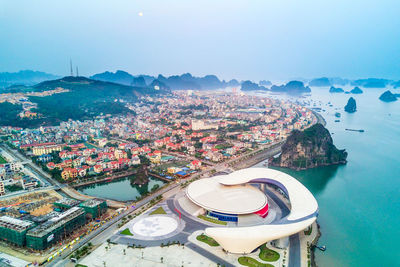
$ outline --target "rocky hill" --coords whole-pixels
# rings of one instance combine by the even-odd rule
[[[330,93],[342,93],[345,91],[341,88],[339,88],[332,86],[331,86],[329,90]]]
[[[262,86],[259,85],[248,80],[243,82],[242,81],[241,87],[241,91],[245,91],[262,90],[269,90],[266,87]]]
[[[388,102],[392,102],[397,101],[397,95],[392,93],[392,92],[388,90],[384,92],[379,98],[381,101]]]
[[[285,143],[282,147],[282,152],[279,157],[271,160],[271,165],[299,170],[323,166],[341,164],[346,164],[347,152],[344,150],[340,150],[336,148],[329,132],[323,125],[318,123],[303,131],[295,130],[290,135]]]
[[[289,94],[296,94],[307,93],[311,92],[311,90],[308,86],[304,86],[304,83],[300,81],[291,81],[287,83],[287,84],[279,86],[275,85],[272,86],[270,90],[276,92],[283,92]]]
[[[6,119],[0,120],[0,125],[5,125],[23,127],[36,127],[40,125],[56,125],[61,122],[69,119],[78,120],[90,119],[101,114],[109,114],[114,115],[132,113],[134,112],[126,107],[126,102],[135,102],[139,97],[149,95],[161,94],[170,92],[162,89],[156,90],[153,88],[128,86],[116,83],[94,80],[84,77],[76,77],[69,76],[59,79],[46,81],[25,89],[30,91],[41,92],[62,88],[69,91],[45,96],[29,96],[30,101],[37,104],[37,108],[32,110],[40,115],[34,118],[21,120],[12,113],[19,107],[7,107],[8,113],[3,113]]]
[[[351,90],[350,93],[355,94],[362,94],[363,92],[360,88],[356,86],[357,87],[353,87],[355,88]]]
[[[102,73],[96,74],[90,77],[90,79],[107,82],[119,83],[120,84],[127,85],[131,85],[134,78],[134,76],[126,72],[121,70],[117,70],[115,73],[107,71]]]
[[[264,86],[271,86],[272,85],[271,81],[267,80],[260,80],[259,83],[259,85]]]
[[[320,87],[324,87],[331,86],[331,82],[330,82],[329,78],[325,77],[320,77],[322,78],[317,78],[312,80],[309,82],[309,86]]]
[[[119,70],[114,73],[107,71],[102,73],[96,74],[90,77],[91,79],[122,84],[125,85],[138,86],[142,87],[155,85],[161,88],[168,88],[174,90],[209,90],[238,86],[241,84],[236,80],[231,80],[227,82],[223,80],[221,81],[216,75],[207,75],[203,77],[194,77],[191,73],[187,73],[180,75],[164,76],[160,74],[156,77],[148,75],[140,75],[136,76],[124,71]]]
[[[352,97],[350,97],[345,107],[344,108],[345,111],[349,113],[352,113],[356,112],[357,108],[355,99]]]
[[[360,79],[352,81],[351,85],[352,84],[354,86],[361,86],[365,88],[384,88],[392,82],[392,81],[387,79],[373,78],[368,78],[366,79]]]
[[[51,74],[43,72],[38,71],[26,70],[21,70],[23,71],[15,72],[1,72],[0,75],[0,89],[8,87],[14,85],[33,85],[49,79],[54,79],[58,78],[58,76]]]

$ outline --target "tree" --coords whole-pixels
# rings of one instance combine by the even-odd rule
[[[147,166],[151,164],[150,160],[145,156],[143,155],[139,155],[140,162],[144,165],[148,165]]]
[[[194,145],[195,148],[197,149],[201,149],[202,147],[202,143],[198,142],[197,141]]]

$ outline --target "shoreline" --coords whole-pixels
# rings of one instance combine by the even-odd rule
[[[327,123],[326,122],[326,121],[323,117],[322,115],[315,111],[310,109],[314,115],[315,115],[317,119],[317,123],[320,123],[325,127]]]
[[[311,265],[312,267],[316,267],[318,266],[316,260],[315,254],[315,250],[320,238],[322,235],[322,233],[320,229],[320,224],[318,223],[318,219],[314,222],[316,223],[318,232],[317,235],[311,243],[313,247],[310,251],[311,257]],[[312,110],[311,110],[315,116],[317,120],[316,124],[317,123],[321,123],[325,128],[326,124],[326,121],[321,114],[318,113]],[[257,161],[257,163],[256,163],[243,168],[251,167],[255,166],[261,162],[266,161],[268,162],[268,167],[270,166],[269,164],[269,160],[272,156],[270,156],[262,160]],[[265,154],[271,153],[273,151],[265,151]],[[283,141],[279,146],[279,148],[283,145]],[[274,154],[273,156],[276,155],[280,153],[280,150],[279,152]],[[343,165],[339,163],[334,165]],[[282,167],[284,168],[291,169],[291,168],[286,167]],[[292,170],[298,171],[299,170],[293,169]],[[320,166],[318,167],[322,167],[324,166]],[[298,232],[299,238],[300,236]]]

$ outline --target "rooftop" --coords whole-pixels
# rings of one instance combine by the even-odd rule
[[[63,198],[55,202],[55,204],[59,204],[71,206],[72,207],[77,205],[80,204],[80,201],[74,199],[68,198]]]
[[[255,183],[264,182],[277,185],[279,187],[287,194],[290,199],[291,207],[291,212],[288,218],[290,220],[295,220],[313,213],[318,210],[318,205],[316,200],[309,190],[306,188],[298,181],[289,175],[283,172],[267,168],[249,168],[236,171],[227,175],[222,176],[222,178],[218,181],[225,186],[231,186],[249,183]]]
[[[105,201],[98,199],[90,199],[86,201],[81,204],[81,206],[88,207],[95,207],[99,205]]]
[[[49,233],[66,223],[73,219],[82,214],[84,214],[84,210],[78,207],[74,207],[62,213],[61,213],[57,216],[50,219],[46,222],[28,231],[27,235],[33,236],[40,237],[44,236]]]
[[[27,229],[34,224],[33,223],[33,222],[28,221],[24,221],[19,219],[8,216],[1,216],[0,219],[0,227],[2,227],[15,230],[18,231],[22,231]]]
[[[228,186],[224,185],[219,182],[224,176],[222,176],[216,176],[212,178],[208,178],[195,181],[189,185],[186,191],[188,198],[196,204],[208,210],[231,214],[247,214],[257,212],[267,205],[267,196],[255,187],[247,184],[244,184]]]

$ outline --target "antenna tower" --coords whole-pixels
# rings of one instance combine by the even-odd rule
[[[72,65],[72,61],[70,58],[70,76],[73,76],[73,70]]]

